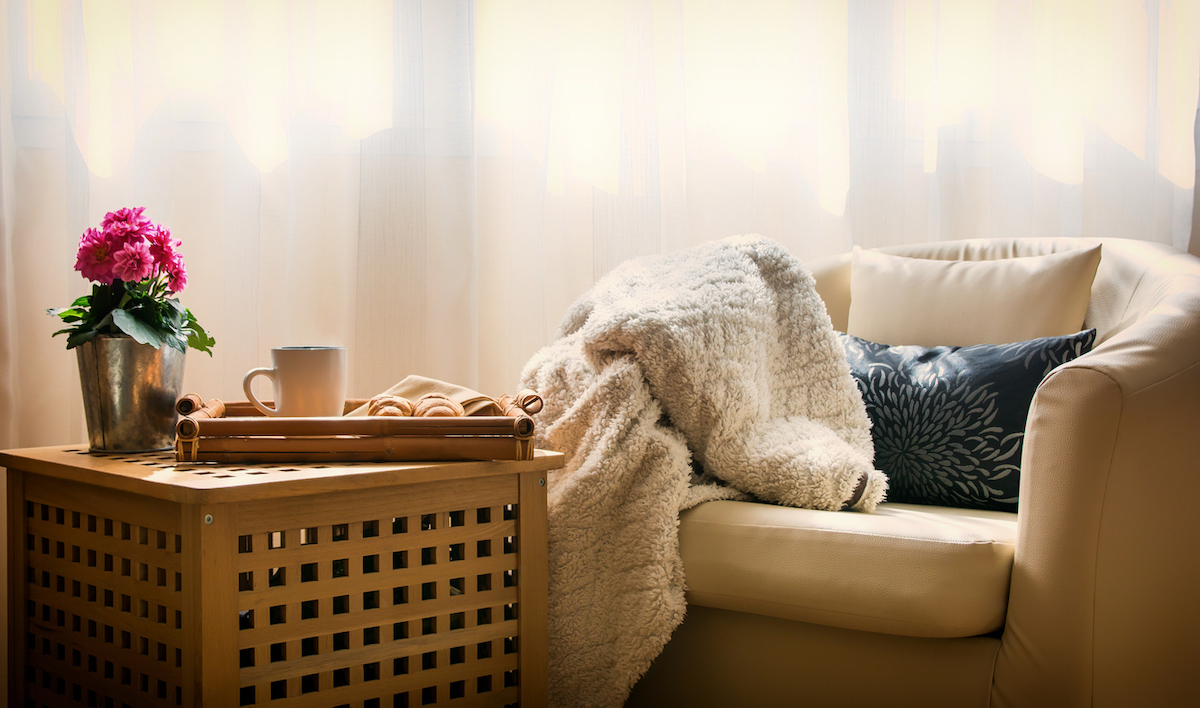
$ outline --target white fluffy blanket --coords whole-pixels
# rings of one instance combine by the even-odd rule
[[[549,477],[550,666],[552,706],[620,706],[684,617],[685,580],[677,537],[678,513],[701,501],[724,498],[750,498],[807,508],[838,510],[851,497],[863,475],[869,480],[856,509],[872,511],[886,491],[886,477],[874,470],[869,420],[810,273],[779,244],[755,235],[708,243],[672,254],[634,259],[613,270],[573,305],[562,323],[559,339],[527,362],[521,385],[541,392],[547,405],[538,416],[538,445],[566,453],[566,466]]]

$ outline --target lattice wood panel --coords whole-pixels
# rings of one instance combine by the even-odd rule
[[[532,461],[415,464],[179,465],[167,454],[96,455],[76,446],[0,453],[9,470],[10,690],[12,704],[24,708],[68,706],[247,706],[347,708],[398,706],[533,706],[546,702],[545,473],[561,464],[561,454],[539,452]]]
[[[518,488],[512,479],[496,478],[347,496],[337,504],[314,504],[314,499],[248,504],[239,509],[237,565],[241,705],[303,706],[508,705],[518,701]]]
[[[181,544],[178,514],[164,513],[163,505],[125,495],[102,495],[108,503],[101,508],[34,478],[27,487],[25,502],[25,620],[13,619],[15,632],[24,624],[25,641],[27,706],[183,706],[183,666],[184,658]]]

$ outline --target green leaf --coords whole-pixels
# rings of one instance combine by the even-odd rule
[[[98,333],[117,333],[118,331],[113,324],[113,316],[111,312],[109,312],[92,327]]]
[[[71,308],[85,308],[89,306],[90,302],[90,296],[85,295],[78,298],[72,303]]]
[[[181,339],[173,334],[164,338],[164,343],[176,350],[186,353],[187,343],[186,339]]]
[[[67,344],[67,349],[69,350],[79,346],[94,338],[98,333],[94,328],[87,330],[80,330],[76,331],[68,337]]]
[[[161,347],[163,343],[160,333],[153,327],[135,317],[128,311],[121,309],[117,309],[112,312],[113,323],[123,332],[127,334],[140,344],[148,344],[157,349]]]
[[[82,310],[73,306],[68,308],[55,308],[47,310],[47,314],[53,316],[57,316],[61,318],[65,321],[72,321],[67,318],[74,318],[75,320],[84,319],[88,314],[87,310]]]
[[[188,345],[196,350],[212,355],[211,347],[215,344],[215,339],[209,335],[197,321],[189,310],[185,310],[188,318],[187,325],[185,330],[188,334]]]
[[[118,299],[118,292],[124,293],[124,285],[120,280],[111,285],[99,284],[94,285],[90,301],[92,317],[102,318],[109,314],[115,306]]]

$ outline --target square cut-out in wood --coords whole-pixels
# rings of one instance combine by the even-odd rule
[[[318,692],[320,687],[319,674],[308,674],[301,677],[301,693],[304,694]]]
[[[319,637],[307,637],[302,639],[301,640],[301,656],[311,656],[319,654]]]
[[[331,577],[336,578],[345,577],[349,577],[349,559],[337,559],[332,561],[331,566]]]

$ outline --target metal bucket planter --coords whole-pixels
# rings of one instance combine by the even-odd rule
[[[175,405],[181,393],[185,354],[166,345],[158,349],[138,343],[126,335],[102,335],[76,348],[90,447],[94,451],[117,451],[126,452],[173,449],[177,416]]]

